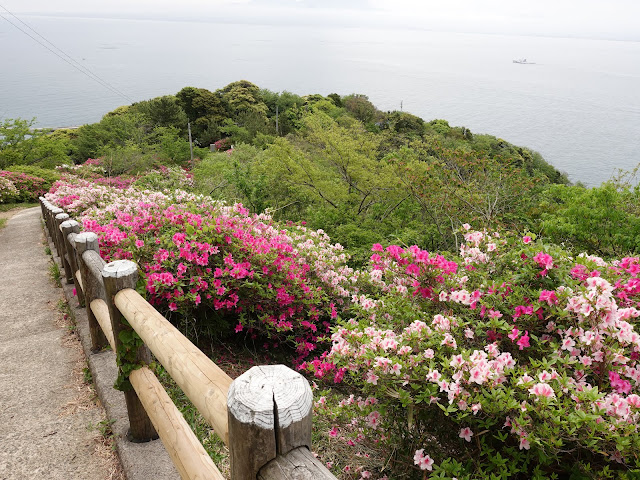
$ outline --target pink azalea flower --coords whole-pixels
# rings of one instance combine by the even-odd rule
[[[366,379],[367,382],[373,384],[373,385],[377,385],[377,382],[379,378],[374,372],[370,370],[370,371],[367,372]]]
[[[515,327],[513,327],[512,332],[507,336],[513,341],[514,341],[518,338],[519,334],[519,330]]]
[[[526,331],[523,335],[516,343],[519,347],[520,351],[521,350],[526,347],[530,347],[530,343],[529,342],[530,338],[528,335],[528,331]]]
[[[528,390],[530,393],[538,397],[554,398],[555,394],[554,390],[546,383],[538,383]]]
[[[549,305],[558,303],[558,299],[554,290],[544,290],[540,292],[539,301],[542,302],[547,302]]]
[[[471,438],[474,434],[469,427],[465,427],[460,430],[459,437],[462,438],[468,442],[471,442]]]
[[[414,464],[419,466],[423,470],[427,470],[431,471],[434,463],[433,459],[428,455],[424,455],[424,449],[420,449],[415,452],[414,457]]]
[[[543,252],[538,252],[533,258],[533,260],[537,262],[540,266],[547,270],[553,267],[553,260],[552,256]]]
[[[522,240],[524,244],[528,244],[532,242],[532,238],[529,236],[524,236],[523,235]]]

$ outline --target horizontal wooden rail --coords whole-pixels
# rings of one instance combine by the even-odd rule
[[[131,372],[130,381],[172,460],[182,478],[188,479],[217,480],[224,480],[224,476],[220,472],[166,392],[153,373],[146,366]]]
[[[132,327],[212,427],[219,437],[228,445],[229,439],[227,412],[227,395],[232,379],[194,345],[133,289],[125,289],[116,294],[114,303]]]
[[[77,281],[79,286],[84,293],[84,289],[85,290],[82,278],[81,271],[79,270],[78,269],[75,273],[75,277]]]
[[[90,302],[90,307],[106,338],[113,351],[116,349],[108,307],[105,301],[101,299],[95,299]]]
[[[79,232],[79,224],[62,211],[41,197],[42,214],[47,231],[65,270],[66,281],[75,283],[80,305],[86,308],[93,352],[100,351],[108,342],[114,352],[123,347],[120,333],[133,328],[145,344],[136,348],[136,361],[148,365],[153,354],[229,448],[232,480],[335,480],[334,476],[311,453],[311,420],[313,397],[307,380],[298,373],[281,365],[253,367],[234,381],[134,290],[138,276],[137,267],[133,262],[122,260],[106,264],[99,254],[98,236],[93,232]],[[138,442],[160,437],[182,478],[193,480],[224,479],[151,370],[144,366],[127,375],[133,388],[124,392],[130,424],[130,434]]]

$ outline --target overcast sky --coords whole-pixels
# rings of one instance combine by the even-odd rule
[[[310,24],[344,26],[422,28],[426,29],[492,33],[517,33],[529,35],[571,36],[619,39],[640,41],[640,0],[108,0],[97,2],[86,0],[0,0],[0,5],[15,13],[99,16],[183,20],[212,20],[255,23]],[[6,13],[1,7],[0,13]]]

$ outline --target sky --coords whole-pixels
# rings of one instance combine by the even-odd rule
[[[346,27],[405,28],[468,32],[598,38],[640,41],[640,0],[634,0],[112,0],[97,2],[82,0],[0,0],[0,5],[16,14],[68,15],[144,19],[192,20],[253,23],[342,26]],[[6,12],[0,7],[0,14]]]

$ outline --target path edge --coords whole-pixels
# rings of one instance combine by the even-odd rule
[[[85,309],[79,306],[78,300],[74,293],[74,285],[65,283],[65,278],[61,278],[62,290],[80,339],[98,397],[106,412],[107,418],[112,423],[111,428],[114,434],[114,440],[118,456],[127,480],[179,480],[180,476],[160,440],[143,443],[133,443],[126,439],[129,425],[124,395],[113,387],[117,377],[117,370],[115,354],[110,348],[97,353],[91,353],[91,341],[87,315]],[[62,271],[62,265],[51,239],[43,228],[44,243],[49,246],[52,259]]]

